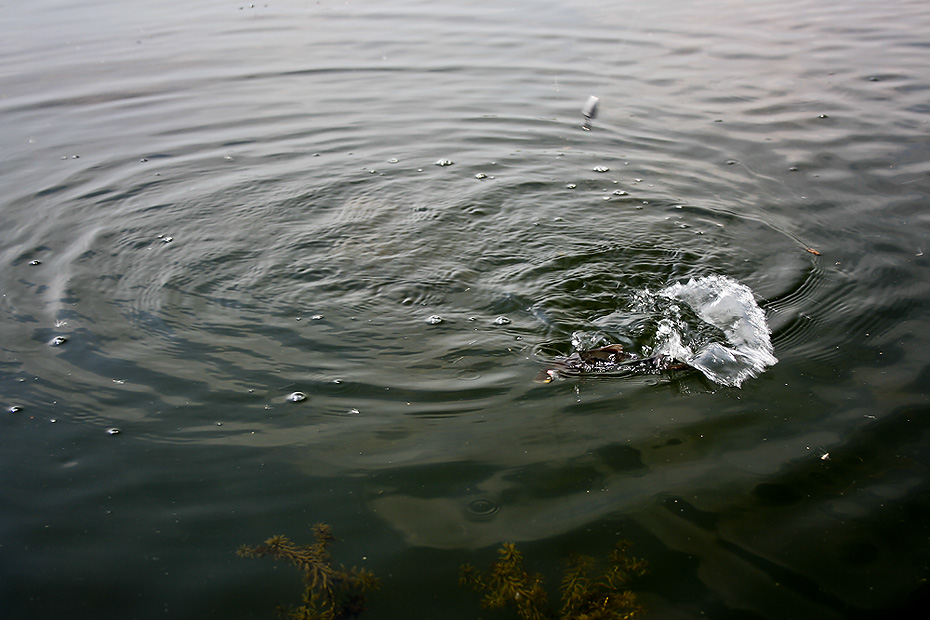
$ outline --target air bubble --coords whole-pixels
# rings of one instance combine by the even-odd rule
[[[291,402],[301,402],[307,400],[307,395],[301,392],[297,391],[288,395],[285,399]]]
[[[511,320],[508,318],[504,316],[499,316],[495,319],[494,320],[494,324],[499,325],[503,325],[510,324]]]
[[[439,324],[443,322],[443,318],[441,316],[437,315],[431,315],[431,316],[427,318],[427,323],[435,325],[435,324]]]

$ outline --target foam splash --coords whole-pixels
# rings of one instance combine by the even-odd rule
[[[687,330],[671,316],[659,322],[656,352],[663,353],[686,362],[720,385],[738,387],[748,378],[754,377],[777,362],[764,313],[756,302],[752,292],[748,287],[726,276],[710,275],[671,285],[658,293],[662,297],[687,304],[699,319],[722,332],[728,342],[682,343],[682,333]]]

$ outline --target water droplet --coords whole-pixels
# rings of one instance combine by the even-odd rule
[[[466,369],[463,369],[456,372],[456,378],[463,381],[471,381],[480,378],[481,374],[477,370],[470,368]]]
[[[435,161],[435,165],[443,167],[453,165],[454,162],[450,161],[452,160],[445,159],[441,159],[436,162]]]
[[[64,344],[68,341],[68,338],[64,336],[55,336],[49,343],[50,346],[60,346]]]
[[[121,429],[114,427],[107,429],[106,432],[107,434],[112,436],[117,435],[121,433]]]
[[[484,498],[479,498],[468,503],[466,507],[466,516],[473,520],[488,520],[492,518],[501,510],[501,506],[492,500]]]
[[[431,316],[427,318],[427,323],[432,324],[439,324],[443,322],[443,320],[441,316],[437,315],[431,315]]]
[[[505,325],[511,323],[510,319],[504,316],[499,316],[494,320],[494,324],[499,325]]]
[[[303,393],[298,391],[290,394],[285,399],[291,402],[301,402],[307,400],[307,396]]]
[[[597,166],[593,168],[593,171],[601,173],[609,172],[609,168],[606,166]]]
[[[581,108],[581,115],[585,117],[584,129],[591,129],[591,121],[597,118],[597,108],[600,100],[592,94]]]

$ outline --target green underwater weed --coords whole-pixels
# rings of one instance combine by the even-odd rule
[[[644,611],[628,586],[630,579],[644,575],[647,569],[647,562],[629,555],[630,542],[622,541],[611,551],[604,566],[599,566],[593,557],[573,554],[569,559],[559,588],[561,607],[557,609],[549,605],[541,574],[530,575],[524,568],[522,554],[513,543],[504,543],[498,551],[498,559],[486,574],[470,565],[462,566],[459,585],[467,586],[484,595],[480,604],[488,608],[501,608],[512,606],[522,620],[624,620],[636,617]]]
[[[315,542],[309,545],[299,546],[290,541],[287,537],[279,535],[268,539],[263,544],[251,547],[244,545],[237,550],[237,555],[246,558],[256,558],[268,556],[289,563],[302,572],[304,588],[301,605],[287,607],[277,606],[277,612],[281,617],[293,620],[342,620],[356,617],[365,610],[365,592],[378,588],[378,580],[371,572],[364,569],[334,567],[328,548],[334,537],[329,526],[325,524],[313,525]]]

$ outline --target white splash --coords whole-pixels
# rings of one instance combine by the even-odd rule
[[[744,285],[726,276],[712,275],[692,279],[685,283],[676,283],[662,290],[659,295],[673,301],[678,301],[688,305],[701,320],[723,332],[728,343],[713,342],[689,346],[681,342],[681,329],[676,329],[673,319],[663,319],[659,325],[658,335],[660,343],[656,351],[675,357],[698,369],[714,382],[726,386],[739,387],[745,379],[756,376],[768,367],[777,363],[764,313],[755,301],[752,291]]]

